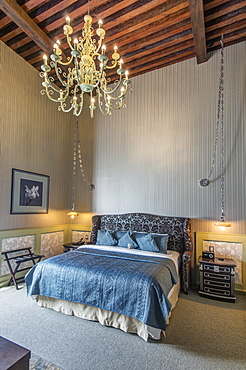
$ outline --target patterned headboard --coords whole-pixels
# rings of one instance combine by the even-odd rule
[[[98,229],[107,230],[114,230],[127,231],[129,230],[141,232],[169,234],[168,243],[168,249],[175,250],[182,254],[186,251],[192,251],[190,224],[190,218],[173,217],[163,216],[141,213],[127,213],[129,214],[101,215],[96,215],[92,217],[92,228],[91,241],[96,243],[97,233]]]
[[[127,231],[129,230],[141,232],[169,234],[168,243],[168,249],[178,251],[182,256],[182,278],[183,288],[185,292],[188,292],[189,287],[190,263],[192,251],[191,228],[190,218],[188,218],[165,216],[155,215],[143,213],[127,213],[125,214],[118,214],[96,215],[92,217],[92,225],[91,242],[96,243],[97,236],[97,232],[99,229],[104,230],[114,230]]]

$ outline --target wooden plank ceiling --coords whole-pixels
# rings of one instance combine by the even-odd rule
[[[0,0],[0,39],[38,70],[43,62],[42,57],[44,53],[48,54],[52,53],[53,45],[58,38],[61,42],[62,48],[65,55],[70,55],[63,31],[66,16],[69,15],[74,32],[73,37],[79,37],[84,23],[83,16],[89,12],[93,19],[94,28],[97,28],[99,19],[103,19],[103,27],[106,32],[105,43],[110,56],[116,43],[125,66],[129,70],[130,76],[135,76],[191,58],[196,57],[198,63],[202,63],[208,60],[210,52],[220,48],[220,38],[223,33],[225,47],[246,40],[246,0],[144,0],[125,0],[121,1],[111,0],[49,0]]]

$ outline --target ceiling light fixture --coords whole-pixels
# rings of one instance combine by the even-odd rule
[[[224,170],[224,49],[223,34],[220,41],[221,45],[220,62],[220,74],[219,85],[218,104],[217,117],[216,130],[216,134],[212,162],[208,178],[201,179],[198,184],[202,187],[205,187],[209,185],[211,181],[210,181],[213,171],[215,163],[216,154],[219,135],[219,125],[220,127],[221,140],[220,167],[221,171],[220,176],[220,188],[221,214],[220,221],[215,223],[214,226],[221,228],[221,230],[226,230],[224,229],[228,227],[232,227],[230,223],[225,221],[225,193]]]
[[[89,9],[88,14],[84,16],[84,24],[81,37],[72,39],[73,29],[70,24],[70,18],[66,16],[66,23],[63,28],[64,34],[71,51],[71,55],[64,59],[59,40],[54,44],[53,54],[50,55],[50,64],[48,64],[48,58],[45,54],[43,57],[44,63],[41,68],[40,76],[45,79],[42,83],[45,89],[41,90],[42,95],[46,94],[49,99],[60,104],[58,110],[65,112],[72,111],[75,116],[79,116],[83,109],[83,103],[84,93],[90,94],[90,115],[92,119],[96,106],[96,95],[97,97],[97,103],[103,115],[111,115],[111,110],[117,110],[125,106],[123,101],[129,89],[130,81],[128,71],[123,68],[123,62],[118,51],[117,46],[114,46],[112,57],[111,65],[108,65],[108,58],[106,55],[106,46],[102,44],[105,35],[105,31],[102,27],[102,20],[98,22],[99,27],[96,31],[97,39],[93,39],[93,35],[92,18],[89,14]],[[113,84],[106,74],[106,70],[111,70],[116,67],[116,72],[119,77]],[[55,73],[59,86],[55,82],[54,77],[47,75],[53,70]]]

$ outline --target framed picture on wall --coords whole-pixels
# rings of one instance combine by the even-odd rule
[[[11,200],[11,205],[10,214],[41,214],[48,213],[49,191],[49,176],[44,175],[26,171],[16,169],[12,169],[12,177]]]

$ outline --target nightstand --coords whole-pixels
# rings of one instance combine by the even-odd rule
[[[63,245],[64,249],[64,253],[77,249],[79,246],[80,245],[76,245],[71,243],[68,243]]]
[[[234,269],[236,265],[233,259],[227,259],[229,258],[222,259],[216,258],[213,260],[209,260],[199,257],[198,261],[200,264],[199,271],[200,269],[200,287],[199,294],[202,296],[229,301],[235,302],[236,298],[234,294],[235,277],[235,273]]]

